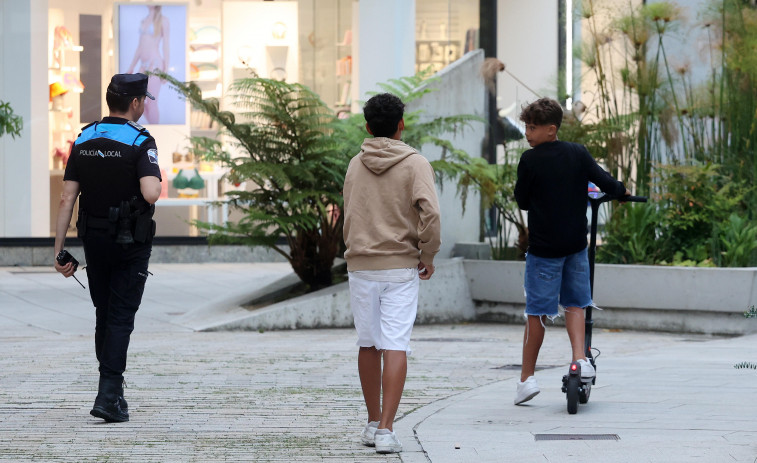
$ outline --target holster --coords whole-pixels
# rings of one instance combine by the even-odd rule
[[[135,220],[133,237],[135,242],[144,243],[150,243],[156,232],[156,223],[152,218],[154,214],[155,206],[150,204],[147,209],[137,216]]]
[[[120,207],[109,207],[109,214],[107,219],[108,223],[108,228],[109,234],[113,235],[117,234],[118,225],[120,216],[121,215],[121,211]]]

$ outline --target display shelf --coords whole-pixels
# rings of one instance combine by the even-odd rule
[[[457,41],[443,40],[416,40],[416,71],[421,71],[430,67],[435,72],[437,72],[461,57],[461,42]]]
[[[337,58],[335,68],[335,92],[337,99],[333,106],[338,113],[348,111],[351,105],[351,89],[353,60],[352,37],[352,30],[346,29],[344,33],[342,42],[335,43]]]
[[[219,27],[214,24],[201,23],[190,29],[190,39],[188,47],[188,57],[190,69],[190,81],[196,84],[202,92],[203,98],[221,98],[223,93],[221,62],[221,32]],[[201,133],[205,136],[215,136],[216,132],[213,122],[204,114],[196,110],[192,109],[190,116],[190,129],[193,135]]]
[[[76,137],[74,117],[78,111],[78,106],[72,98],[77,94],[83,92],[84,87],[80,80],[79,67],[80,53],[84,50],[83,46],[73,43],[73,37],[65,26],[59,25],[54,28],[54,40],[50,43],[48,67],[49,101],[48,113],[49,135],[48,142],[49,150],[49,169],[52,177],[65,168],[71,144]]]

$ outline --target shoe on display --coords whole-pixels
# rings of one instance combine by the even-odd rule
[[[516,392],[516,396],[514,402],[515,406],[526,402],[530,400],[534,397],[539,394],[540,390],[537,382],[534,376],[530,376],[525,381],[517,383]]]
[[[580,365],[581,371],[581,379],[590,379],[594,377],[596,373],[594,368],[591,363],[588,359],[580,359],[576,361]]]
[[[371,447],[375,445],[374,440],[375,433],[378,427],[379,421],[371,421],[366,425],[361,433],[361,440],[363,444],[367,446],[371,446]]]
[[[386,429],[376,429],[374,440],[376,452],[384,454],[389,453],[397,453],[402,451],[402,446],[395,433]]]

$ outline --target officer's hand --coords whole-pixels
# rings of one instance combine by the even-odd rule
[[[418,265],[419,274],[419,278],[423,280],[429,280],[433,274],[435,270],[434,264],[425,264],[421,261]]]
[[[74,267],[72,262],[68,262],[68,263],[62,266],[55,260],[54,266],[56,271],[57,271],[62,274],[67,278],[73,275],[75,271]]]

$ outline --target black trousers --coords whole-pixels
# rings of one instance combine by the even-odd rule
[[[104,230],[88,229],[86,235],[82,238],[87,266],[86,268],[91,298],[96,310],[95,345],[100,374],[105,377],[122,378],[126,367],[127,353],[136,313],[140,305],[147,276],[148,263],[151,253],[151,244],[134,243],[125,246],[114,242],[115,238]]]

